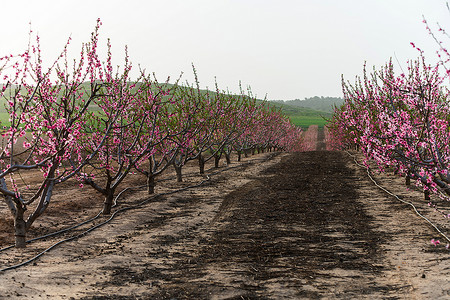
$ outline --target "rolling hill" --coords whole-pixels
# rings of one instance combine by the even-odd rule
[[[287,101],[280,100],[276,100],[272,102],[277,103],[286,104],[290,106],[308,108],[317,111],[323,112],[332,113],[334,106],[339,106],[343,104],[344,100],[338,97],[320,97],[316,96],[311,98],[306,98],[303,100],[298,99],[292,100],[285,100]]]

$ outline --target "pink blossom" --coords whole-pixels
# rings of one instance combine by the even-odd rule
[[[431,241],[431,245],[432,243],[435,247],[436,246],[441,243],[440,242],[439,240],[431,239],[430,243]]]

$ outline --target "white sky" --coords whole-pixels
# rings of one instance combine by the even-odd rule
[[[82,41],[88,41],[98,17],[103,21],[100,33],[100,44],[105,45],[107,38],[111,38],[115,63],[122,64],[124,44],[128,45],[130,58],[136,68],[138,63],[149,72],[155,72],[160,81],[169,76],[176,79],[183,70],[183,79],[193,83],[191,63],[195,64],[202,87],[214,88],[215,75],[221,88],[237,92],[239,79],[245,86],[250,85],[254,93],[261,99],[267,94],[269,100],[281,99],[285,100],[317,96],[341,96],[341,74],[351,81],[361,73],[364,62],[369,66],[381,66],[395,54],[402,64],[419,55],[411,46],[410,41],[426,51],[428,57],[433,58],[437,46],[428,34],[422,21],[423,14],[432,26],[438,22],[450,31],[450,15],[443,0],[146,0],[80,0],[74,1],[28,0],[1,0],[0,32],[2,39],[0,46],[0,56],[25,50],[28,43],[29,22],[33,23],[31,28],[40,35],[44,59],[53,60],[61,50],[68,37],[72,35],[71,52],[75,55],[79,52]]]

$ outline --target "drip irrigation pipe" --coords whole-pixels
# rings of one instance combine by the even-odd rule
[[[31,243],[31,242],[47,238],[59,235],[72,230],[83,225],[93,221],[97,219],[101,214],[101,210],[96,216],[82,222],[71,227],[67,228],[54,232],[50,233],[46,235],[34,238],[27,241],[25,242],[27,243]],[[14,245],[11,245],[4,248],[0,249],[0,252],[2,252],[9,249],[14,247]]]
[[[54,232],[38,237],[26,241],[26,243],[29,243],[43,239],[59,235],[67,232],[77,228],[90,222],[94,221],[99,218],[102,212],[101,210],[97,215],[89,219],[70,227]],[[130,189],[137,189],[145,187],[146,186],[142,186],[138,187],[126,188],[119,193],[115,198],[113,207],[117,206],[117,199],[126,191]],[[2,252],[12,248],[16,246],[15,245],[11,245],[4,248],[0,249],[0,252]]]
[[[71,227],[67,228],[38,237],[26,241],[26,243],[29,243],[43,239],[59,235],[67,232],[77,228],[90,222],[94,221],[100,217],[102,209],[96,216],[82,222]],[[136,187],[129,187],[122,190],[114,199],[112,209],[118,205],[117,200],[122,194],[128,190],[145,188],[147,185]],[[228,170],[235,168],[241,167],[242,165],[230,167],[223,169],[219,169],[218,171],[210,173],[210,175],[215,175]],[[11,245],[0,249],[0,253],[7,250],[15,247],[15,245]],[[245,162],[248,164],[255,161],[262,160],[266,160],[264,159],[255,158]],[[158,181],[160,182],[171,180],[177,177],[171,177],[167,178],[161,179]],[[199,176],[195,173],[187,174],[182,177],[190,177]],[[216,168],[211,168],[206,171],[209,171]],[[270,158],[274,156],[272,155]]]
[[[77,239],[86,235],[92,231],[110,222],[119,214],[126,211],[139,208],[150,201],[159,197],[173,194],[201,186],[206,182],[210,181],[210,176],[218,174],[231,169],[242,167],[258,160],[266,160],[274,157],[275,153],[266,158],[260,159],[253,159],[248,161],[244,164],[230,167],[213,172],[206,176],[206,179],[197,184],[185,187],[172,191],[155,195],[150,197],[143,201],[131,206],[124,207],[115,211],[108,219],[76,235],[59,241],[55,243],[31,258],[18,264],[0,269],[0,272],[16,269],[29,264],[35,261],[43,255],[61,244]],[[102,211],[100,211],[96,216],[72,227],[27,241],[27,243],[53,236],[69,231],[96,219],[101,215]],[[117,200],[120,195],[127,190],[132,188],[126,188],[119,193],[115,198],[113,207],[117,205]],[[14,247],[14,245],[1,249],[0,252]],[[136,188],[143,188],[142,187],[133,187]]]
[[[427,222],[444,238],[449,242],[450,242],[450,238],[444,233],[432,222],[426,217],[421,214],[413,203],[404,200],[399,197],[385,188],[379,185],[371,175],[370,172],[370,168],[361,164],[357,161],[355,156],[350,153],[350,152],[346,151],[348,155],[352,157],[355,163],[359,166],[366,169],[368,177],[377,187],[385,192],[390,195],[394,197],[401,202],[406,204],[412,207],[414,211],[419,217],[423,219]]]

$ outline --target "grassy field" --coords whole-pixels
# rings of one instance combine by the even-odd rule
[[[304,128],[307,128],[311,125],[317,125],[321,128],[323,128],[327,121],[323,118],[331,118],[331,113],[322,111],[318,111],[307,107],[303,107],[287,104],[290,102],[266,102],[267,105],[273,106],[281,109],[283,113],[289,117],[294,125]],[[10,126],[9,116],[4,107],[6,100],[8,96],[8,91],[5,97],[0,97],[0,121],[2,126]],[[97,110],[98,108],[94,106],[89,109],[93,110]],[[86,83],[86,87],[87,91],[89,88]],[[207,92],[202,90],[202,94]],[[215,92],[210,92],[212,96]]]
[[[308,128],[311,125],[317,125],[320,127],[318,128],[323,128],[327,121],[320,116],[309,116],[293,115],[289,116],[289,117],[294,125],[304,128]]]
[[[314,115],[307,115],[307,116],[299,114],[295,114],[291,115],[288,115],[293,124],[300,127],[304,128],[308,128],[311,125],[317,125],[320,127],[318,128],[323,128],[326,123],[326,122],[320,114]],[[0,112],[0,121],[2,126],[8,126],[10,125],[8,113],[2,112]]]
[[[326,123],[326,121],[323,117],[327,118],[331,117],[327,115],[322,116],[323,113],[319,112],[311,115],[309,111],[307,116],[300,112],[293,112],[287,113],[285,112],[288,116],[294,125],[304,128],[308,128],[311,125],[318,125],[322,129]],[[4,112],[0,112],[0,121],[1,126],[8,126],[10,125],[8,113]]]
[[[317,111],[309,108],[292,106],[287,104],[282,103],[270,102],[270,104],[275,106],[281,108],[283,112],[288,116],[294,125],[304,128],[308,128],[311,125],[318,125],[320,129],[326,125],[326,119],[331,118],[332,114],[328,112]]]

